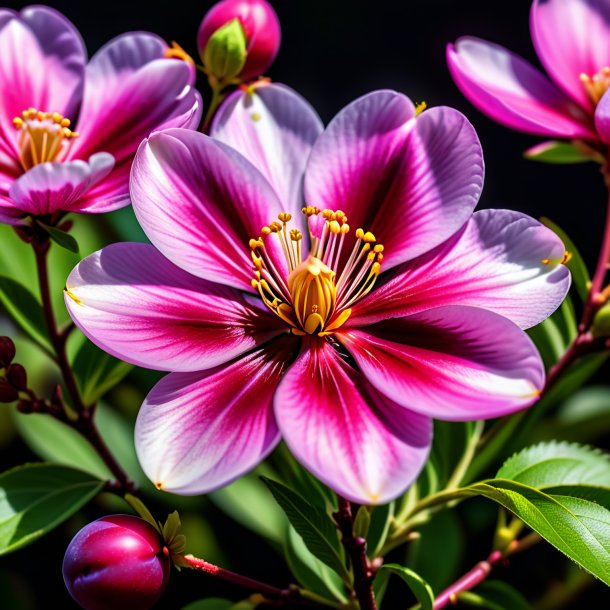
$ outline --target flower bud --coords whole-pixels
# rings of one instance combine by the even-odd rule
[[[597,338],[606,337],[610,337],[610,302],[601,308],[596,314],[593,320],[591,331],[592,335]]]
[[[8,366],[12,361],[15,356],[16,352],[15,344],[9,337],[5,336],[0,336],[0,368],[4,368]]]
[[[153,606],[163,593],[168,583],[171,562],[160,533],[150,524],[141,518],[129,515],[109,515],[88,524],[77,533],[66,550],[62,567],[65,584],[73,598],[86,610],[147,610]]]
[[[0,379],[0,403],[10,403],[16,401],[19,397],[18,391],[4,379]]]
[[[242,27],[237,19],[233,19],[214,32],[207,44],[203,56],[203,61],[208,75],[219,81],[227,83],[236,78],[245,64],[246,58],[246,42]]]
[[[198,34],[198,45],[199,53],[206,68],[210,71],[205,58],[207,49],[215,33],[235,19],[239,21],[245,41],[246,58],[239,71],[233,75],[243,81],[250,80],[263,74],[273,62],[278,52],[281,38],[281,32],[278,18],[274,10],[266,0],[223,0],[213,6],[206,14],[200,26]],[[212,72],[217,77],[221,76]]]
[[[6,375],[7,380],[15,389],[20,390],[25,390],[27,387],[27,374],[25,368],[20,364],[15,363],[10,365],[7,370]]]

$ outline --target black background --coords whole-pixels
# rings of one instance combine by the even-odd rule
[[[467,33],[501,43],[537,64],[528,31],[529,1],[429,0],[423,2],[376,0],[278,0],[273,2],[281,21],[283,37],[281,52],[268,74],[276,81],[288,84],[305,96],[316,107],[325,123],[346,104],[358,96],[378,88],[391,88],[405,93],[415,101],[425,100],[429,106],[448,105],[459,109],[472,121],[480,136],[486,160],[486,180],[480,207],[508,207],[536,216],[547,215],[570,233],[591,268],[595,261],[603,227],[606,196],[597,165],[587,164],[567,167],[538,164],[524,160],[521,153],[540,139],[508,130],[480,114],[463,97],[452,82],[445,64],[445,44]],[[59,1],[50,4],[68,16],[80,31],[91,54],[109,39],[128,30],[150,30],[169,40],[175,40],[196,57],[196,30],[210,2],[174,0],[165,2]],[[65,532],[58,529],[41,542],[0,560],[0,566],[10,566],[23,574],[24,597],[32,597],[32,608],[75,608],[64,589],[59,569],[67,541]],[[265,544],[237,526],[217,511],[212,514],[214,527],[236,569],[282,586],[290,579],[282,562]],[[505,577],[534,598],[555,578],[560,578],[565,565],[559,554],[544,547],[530,552],[505,572]],[[183,573],[174,577],[160,608],[173,609],[198,598],[222,594],[236,599],[237,591],[200,575]],[[577,610],[610,608],[609,590],[599,583],[566,608]],[[490,541],[472,541],[472,562],[482,559]],[[397,593],[387,608],[407,609],[410,601]],[[27,3],[9,3],[10,8],[22,8]],[[101,516],[102,510],[93,508],[90,516]],[[20,455],[12,455],[9,461],[22,462]],[[0,607],[4,609],[3,594],[0,588]],[[206,91],[203,79],[199,90]]]

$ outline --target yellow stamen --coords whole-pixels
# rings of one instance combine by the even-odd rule
[[[166,58],[178,59],[194,65],[196,65],[192,57],[176,42],[172,40],[172,46],[167,49],[164,54]]]
[[[416,104],[415,109],[415,115],[416,117],[420,115],[423,111],[427,109],[427,103],[424,101],[421,102]]]

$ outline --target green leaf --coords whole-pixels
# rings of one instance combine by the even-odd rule
[[[34,453],[43,460],[67,466],[75,466],[99,479],[109,480],[113,477],[108,468],[90,443],[79,433],[69,426],[46,414],[23,414],[13,410],[13,415],[19,434]]]
[[[284,552],[286,561],[293,575],[302,586],[328,599],[335,599],[342,602],[347,602],[343,582],[338,574],[317,558],[309,551],[302,538],[289,523],[285,537]]]
[[[526,150],[523,154],[526,159],[541,162],[553,164],[573,164],[593,161],[602,162],[604,161],[602,157],[592,149],[590,151],[571,143],[562,141],[545,141]]]
[[[544,217],[539,219],[543,224],[555,232],[561,239],[567,252],[571,255],[567,262],[567,266],[571,273],[573,282],[579,296],[582,302],[586,302],[590,285],[590,278],[589,273],[583,258],[574,243],[560,227],[548,218]]]
[[[4,276],[0,276],[0,301],[9,315],[22,329],[26,334],[36,342],[49,350],[52,349],[48,336],[47,329],[41,304],[31,292],[14,279]]]
[[[477,493],[495,501],[520,518],[523,522],[575,562],[608,585],[610,585],[610,510],[591,501],[562,495],[550,495],[520,483],[502,479],[495,479],[473,485],[463,490],[466,494]]]
[[[61,247],[76,254],[79,254],[79,246],[77,240],[70,234],[55,227],[49,226],[37,220],[37,224],[41,226],[49,235],[52,241]]]
[[[182,610],[230,610],[235,605],[233,601],[221,598],[207,598],[190,603],[182,608]]]
[[[104,487],[104,482],[84,472],[60,466],[42,463],[36,463],[17,467],[0,475],[0,555],[14,551],[36,540],[51,530],[77,511],[96,495]]]
[[[73,363],[73,370],[82,394],[83,401],[87,405],[91,405],[123,379],[132,369],[133,365],[116,359],[98,348],[91,341],[86,340],[75,355]]]
[[[245,33],[239,19],[235,18],[230,21],[215,31],[207,42],[203,55],[204,65],[208,73],[220,80],[229,80],[237,76],[245,65],[247,53]]]
[[[374,557],[378,555],[385,542],[394,513],[395,507],[394,501],[384,505],[379,505],[372,507],[370,523],[368,531],[367,540],[368,553],[370,557]]]
[[[521,593],[512,586],[506,582],[498,580],[488,580],[478,585],[474,591],[488,604],[487,608],[491,610],[495,607],[490,604],[495,604],[499,610],[531,610],[531,606]]]
[[[513,480],[535,488],[543,490],[561,485],[573,485],[610,486],[610,456],[594,448],[572,443],[551,441],[547,443],[541,443],[524,449],[507,460],[497,473],[496,478]]]
[[[371,519],[368,507],[364,506],[360,506],[357,512],[354,520],[353,529],[353,535],[356,537],[360,537],[365,538],[367,537]]]
[[[266,477],[260,477],[267,486],[295,529],[303,539],[308,549],[319,559],[338,573],[345,582],[350,582],[351,578],[345,566],[343,548],[340,543],[336,526],[327,513],[321,509],[310,504],[298,494],[285,486]]]
[[[379,569],[379,573],[384,572],[390,572],[399,576],[409,587],[415,596],[421,606],[421,610],[433,610],[434,598],[434,594],[429,584],[420,577],[417,573],[410,569],[396,564],[385,564]]]
[[[283,512],[274,501],[257,475],[258,470],[242,477],[230,485],[209,494],[208,497],[222,510],[240,524],[260,535],[278,544],[283,544],[283,535],[286,525],[286,519]]]

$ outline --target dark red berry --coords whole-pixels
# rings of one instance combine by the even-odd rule
[[[4,379],[0,379],[0,403],[10,403],[14,401],[18,400],[19,396],[18,391]]]
[[[16,352],[15,344],[9,337],[5,336],[0,336],[0,368],[4,368],[8,366],[12,361],[15,356]]]
[[[76,535],[67,548],[63,563],[63,573],[64,581],[72,597],[86,610],[148,610],[160,598],[168,583],[171,563],[169,557],[163,553],[164,543],[160,535],[149,523],[138,517],[126,515],[110,515],[97,520],[83,527]]]
[[[25,390],[27,387],[27,374],[25,368],[20,364],[16,363],[9,366],[6,372],[6,376],[7,380],[12,386],[18,390]]]

